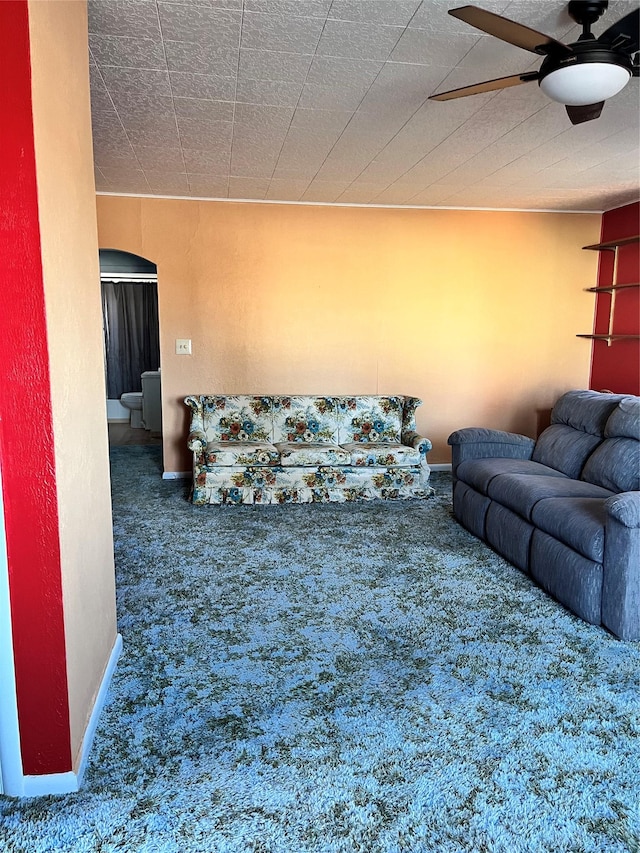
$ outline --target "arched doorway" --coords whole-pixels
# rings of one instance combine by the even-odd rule
[[[147,259],[131,253],[113,249],[100,249],[100,269],[103,318],[105,372],[107,393],[107,414],[110,444],[157,443],[161,437],[160,358],[157,283],[157,266]]]

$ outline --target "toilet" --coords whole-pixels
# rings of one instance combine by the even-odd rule
[[[129,392],[121,395],[120,400],[121,404],[130,411],[130,426],[133,428],[143,428],[142,420],[143,398],[142,392]]]

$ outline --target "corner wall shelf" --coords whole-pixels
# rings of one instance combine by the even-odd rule
[[[604,334],[577,334],[576,337],[581,338],[585,338],[595,340],[605,340],[609,346],[612,341],[625,340],[640,340],[640,335],[618,335],[614,334],[610,335]]]
[[[640,235],[635,235],[630,237],[584,246],[583,249],[588,250],[600,251],[603,250],[614,250],[619,247],[622,246],[640,242]]]
[[[613,330],[616,298],[616,293],[620,290],[636,288],[640,287],[640,283],[621,283],[617,281],[618,271],[618,248],[640,242],[640,235],[635,235],[630,237],[584,246],[584,250],[605,251],[610,251],[614,252],[612,281],[611,285],[601,285],[584,289],[588,292],[612,294],[609,306],[608,329],[607,334],[580,334],[575,337],[606,341],[608,347],[613,341],[628,340],[640,340],[640,335],[620,334],[614,334]]]
[[[631,289],[640,287],[640,283],[636,282],[635,283],[617,284],[613,284],[609,286],[600,286],[585,288],[586,292],[592,292],[597,293],[604,292],[611,293],[616,290]]]

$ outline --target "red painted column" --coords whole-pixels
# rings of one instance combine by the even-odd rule
[[[0,103],[3,114],[0,136],[0,404],[0,443],[18,715],[23,772],[27,775],[62,773],[72,769],[59,533],[44,286],[42,268],[32,110],[28,8],[27,0],[3,0],[0,4]]]
[[[590,387],[596,390],[608,389],[617,393],[640,394],[640,340],[617,340],[608,347],[605,341],[593,341]],[[601,243],[633,236],[640,234],[640,204],[636,202],[604,213],[602,220]],[[640,288],[630,288],[617,291],[614,304],[613,330],[615,334],[640,335]],[[617,283],[640,283],[640,243],[633,243],[618,248]],[[594,327],[597,333],[607,333],[612,295],[607,293],[598,293],[596,302]],[[611,251],[600,252],[598,285],[606,287],[612,283],[614,255]]]

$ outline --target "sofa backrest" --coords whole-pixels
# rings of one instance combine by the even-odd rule
[[[625,395],[604,394],[599,392],[578,390],[568,392],[559,398],[551,413],[551,424],[538,438],[532,457],[533,461],[549,466],[575,479],[579,478],[586,462],[590,455],[602,442],[607,421]]]
[[[357,396],[337,398],[339,417],[339,443],[399,442],[401,438],[403,419],[404,396]]]
[[[185,401],[192,411],[190,432],[197,430],[204,432],[207,442],[260,440],[273,443],[284,442],[332,442],[336,443],[399,442],[403,432],[415,431],[415,409],[422,402],[416,398],[400,396],[344,396],[326,397],[307,395],[278,395],[268,396],[246,395],[188,396]]]
[[[272,439],[274,443],[283,442],[338,442],[338,411],[335,398],[331,397],[309,396],[298,395],[296,396],[273,396],[273,426]]]
[[[201,430],[205,434],[207,442],[218,441],[271,441],[273,422],[272,414],[273,406],[273,398],[247,395],[210,396],[188,397],[184,401],[190,406],[192,413],[190,431]]]
[[[582,474],[583,480],[616,492],[640,490],[640,397],[629,396],[622,398],[606,422],[604,433],[604,440],[591,454],[585,464]]]

